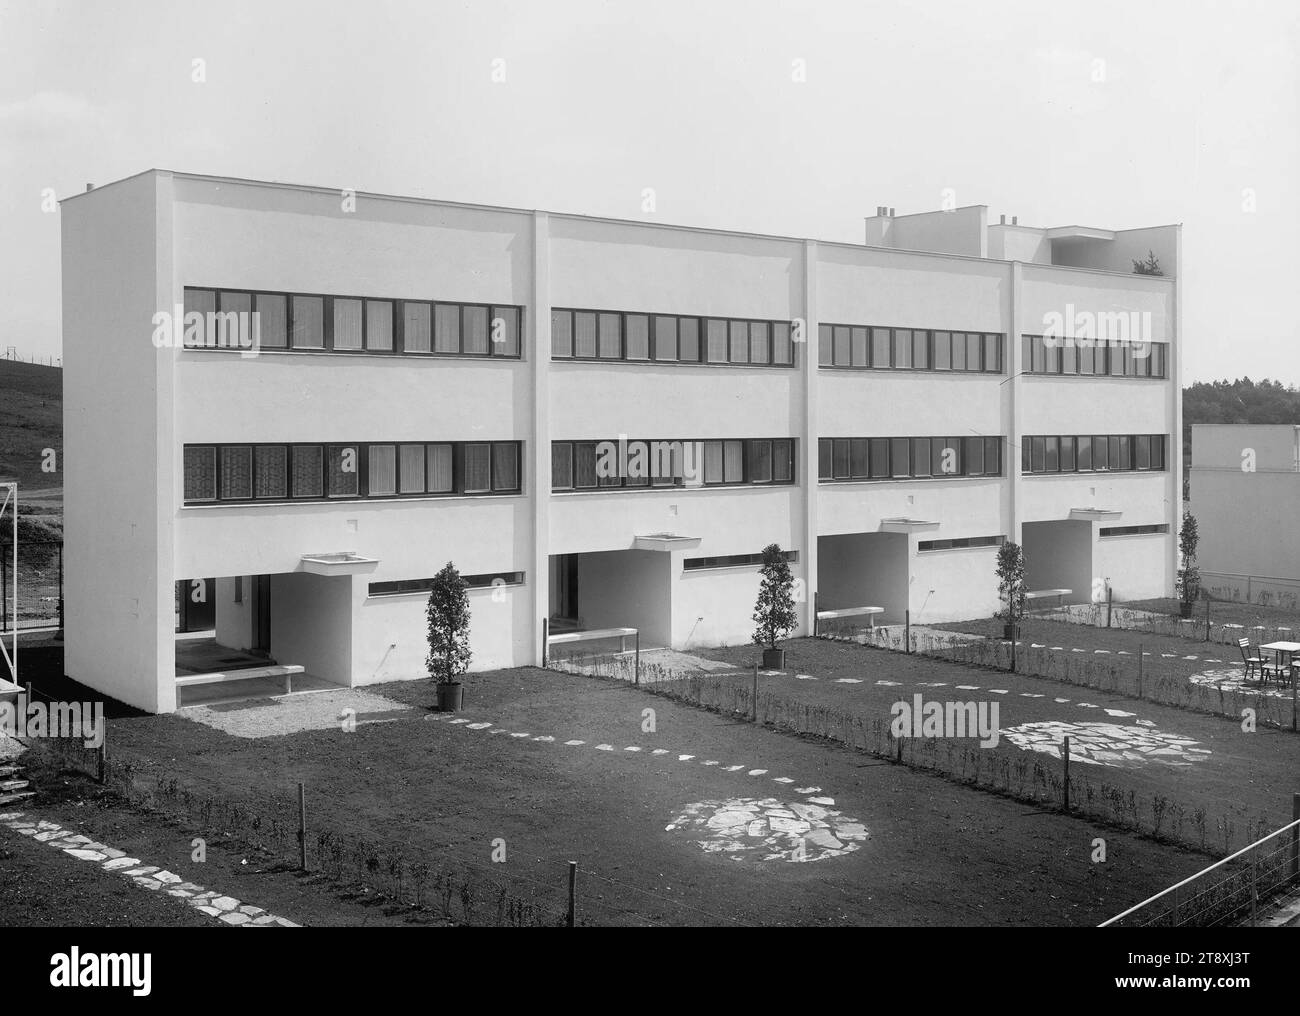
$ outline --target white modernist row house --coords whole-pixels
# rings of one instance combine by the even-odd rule
[[[803,595],[800,632],[810,631],[816,609],[881,606],[880,621],[924,623],[987,615],[997,607],[994,556],[1004,539],[1025,545],[1031,587],[1071,589],[1065,600],[1087,600],[1108,584],[1126,598],[1173,594],[1179,497],[1179,229],[1032,228],[989,221],[984,205],[902,217],[879,208],[858,245],[151,171],[69,198],[62,204],[65,373],[66,669],[69,676],[147,711],[175,709],[177,631],[210,629],[221,647],[256,652],[341,686],[424,676],[426,583],[450,559],[470,580],[475,668],[538,664],[546,629],[637,627],[643,645],[682,648],[748,641],[761,549],[774,541],[788,552]],[[1153,251],[1164,275],[1132,271]]]

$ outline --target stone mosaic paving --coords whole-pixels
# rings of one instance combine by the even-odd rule
[[[802,863],[840,856],[858,850],[869,834],[863,824],[827,807],[804,802],[787,802],[771,797],[762,799],[742,798],[703,801],[688,805],[666,828],[667,832],[682,832],[706,852],[723,854],[735,861],[754,860]]]
[[[1155,762],[1178,767],[1187,767],[1207,759],[1212,751],[1198,746],[1200,742],[1156,729],[1147,721],[1138,721],[1132,726],[1105,722],[1077,722],[1047,721],[1028,723],[1000,731],[1001,735],[1022,749],[1050,754],[1054,757],[1060,757],[1064,736],[1071,738],[1071,759],[1089,764],[1133,768]]]
[[[227,925],[247,927],[299,927],[295,923],[232,897],[183,880],[180,876],[126,855],[124,851],[93,841],[87,836],[75,834],[53,822],[27,817],[21,812],[0,813],[0,825],[59,850],[79,860],[99,864],[104,872],[129,878],[140,888],[164,893]]]

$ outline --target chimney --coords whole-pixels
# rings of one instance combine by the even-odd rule
[[[1013,216],[1012,219],[1012,225],[1018,225],[1018,216]]]
[[[1006,215],[1002,214],[1000,217],[1000,225],[1006,225]]]
[[[888,210],[888,216],[891,218],[895,216],[895,210],[892,206]]]
[[[93,191],[94,187],[93,183],[88,182],[85,186],[85,191],[88,192]]]

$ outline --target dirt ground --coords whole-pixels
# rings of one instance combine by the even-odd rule
[[[600,680],[527,668],[470,676],[461,724],[428,719],[434,691],[426,682],[386,684],[366,691],[418,707],[409,718],[257,739],[238,738],[178,716],[116,718],[108,726],[114,759],[149,760],[195,788],[218,787],[264,805],[305,780],[314,826],[386,838],[411,852],[471,865],[562,914],[569,859],[579,862],[579,921],[594,924],[953,925],[1091,925],[1205,865],[1201,856],[968,789],[852,752],[753,727]],[[854,850],[803,863],[717,849],[712,829],[683,820],[700,806],[723,822],[757,802],[778,813],[822,801],[844,828],[860,825],[867,833]],[[1109,844],[1107,863],[1093,864],[1089,855],[1097,835]]]

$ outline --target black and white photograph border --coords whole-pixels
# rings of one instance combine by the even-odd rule
[[[1075,929],[1098,954],[1096,991],[1256,988],[1236,928],[1300,926],[1300,337],[1289,299],[1296,271],[1300,10],[1283,0],[597,2],[0,0],[0,323],[0,928],[149,933],[184,927],[399,928],[763,927]],[[70,939],[39,960],[42,986],[148,991],[149,970]],[[1209,929],[1219,946],[1197,961],[1188,936]],[[1120,928],[1145,928],[1142,950],[1114,946]]]

